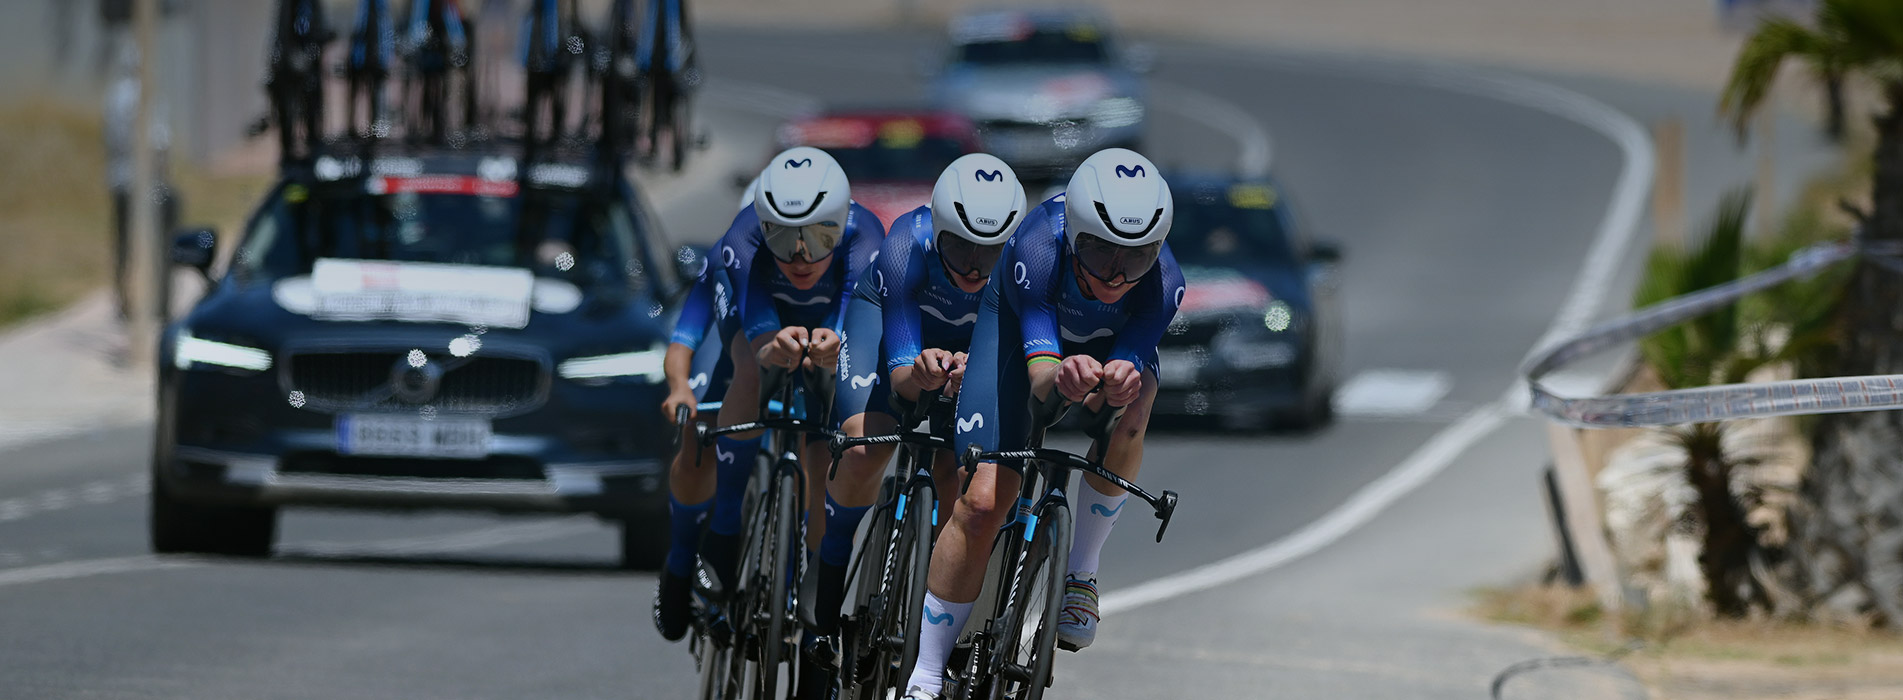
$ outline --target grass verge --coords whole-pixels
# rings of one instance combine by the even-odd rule
[[[105,153],[100,115],[46,97],[0,104],[0,251],[0,327],[65,306],[108,282],[112,264],[111,204],[105,179]],[[180,223],[216,225],[227,239],[234,235],[255,199],[263,193],[270,180],[256,175],[214,176],[173,160],[172,181],[185,201]]]

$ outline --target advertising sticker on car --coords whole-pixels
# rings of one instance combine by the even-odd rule
[[[527,269],[486,266],[358,260],[325,258],[315,261],[311,277],[312,318],[345,321],[386,320],[421,322],[441,322],[519,329],[528,323],[534,277]]]
[[[344,414],[336,419],[337,453],[347,455],[412,457],[454,459],[478,459],[487,457],[492,428],[489,419],[440,417],[429,419],[408,415]]]

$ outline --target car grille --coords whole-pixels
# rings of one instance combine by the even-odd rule
[[[302,407],[320,411],[397,410],[429,407],[446,414],[506,415],[525,412],[541,405],[546,397],[549,375],[544,363],[533,359],[486,356],[459,358],[448,356],[427,356],[427,361],[443,368],[436,390],[431,396],[406,398],[392,390],[394,368],[407,361],[409,351],[300,352],[291,356],[284,375],[290,391],[304,402]]]

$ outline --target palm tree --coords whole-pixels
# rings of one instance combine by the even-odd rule
[[[1804,586],[1814,600],[1829,600],[1874,622],[1903,626],[1903,412],[1838,414],[1818,420],[1813,435],[1815,459],[1800,488],[1800,501],[1793,515],[1793,555],[1800,559]],[[1877,139],[1871,209],[1862,215],[1863,237],[1877,244],[1903,243],[1903,2],[1892,0],[1819,0],[1813,27],[1778,18],[1765,20],[1742,47],[1719,105],[1742,132],[1767,95],[1786,59],[1796,59],[1815,73],[1873,82],[1880,96],[1880,110],[1874,120]],[[1903,277],[1869,264],[1857,268],[1835,319],[1841,335],[1836,373],[1843,375],[1903,373]]]
[[[1760,456],[1737,448],[1729,436],[1733,423],[1704,423],[1660,429],[1665,442],[1674,448],[1678,458],[1658,466],[1678,473],[1670,478],[1691,487],[1698,497],[1672,526],[1696,531],[1701,541],[1698,565],[1706,584],[1705,595],[1714,612],[1729,617],[1742,617],[1753,608],[1774,609],[1775,584],[1752,569],[1780,556],[1764,547],[1759,527],[1747,517],[1762,495],[1762,486],[1753,473]],[[1742,382],[1758,368],[1792,360],[1783,353],[1804,347],[1784,331],[1780,341],[1767,341],[1769,323],[1758,314],[1764,307],[1762,303],[1730,305],[1643,339],[1638,346],[1647,365],[1667,388],[1680,389]],[[1751,199],[1748,190],[1727,194],[1707,234],[1690,249],[1662,248],[1653,252],[1634,304],[1642,307],[1736,280],[1754,265],[1743,241]]]

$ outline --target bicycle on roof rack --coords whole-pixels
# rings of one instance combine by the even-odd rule
[[[326,21],[321,0],[286,0],[279,4],[274,36],[269,52],[266,87],[273,108],[252,130],[257,133],[274,125],[279,129],[281,159],[288,160],[311,157],[323,138],[324,115],[323,58],[328,43],[336,36]]]
[[[734,581],[715,581],[712,575],[696,576],[700,605],[690,646],[701,674],[701,698],[735,700],[739,698],[775,699],[796,686],[794,652],[800,627],[797,584],[805,569],[805,473],[800,461],[803,434],[831,435],[828,418],[834,388],[830,371],[807,369],[796,372],[779,368],[762,367],[760,419],[712,430],[701,424],[695,432],[703,448],[719,436],[768,430],[763,457],[748,487],[740,558]],[[781,667],[786,666],[786,683],[782,684]],[[709,580],[720,588],[702,587]],[[817,411],[802,411],[803,406],[815,407]]]
[[[470,138],[477,125],[477,102],[474,59],[475,37],[473,26],[457,0],[413,0],[403,44],[406,67],[403,89],[407,114],[405,122],[422,130],[410,137],[433,143],[451,143]]]
[[[701,79],[686,10],[686,0],[650,0],[640,31],[635,54],[635,67],[638,84],[643,91],[638,103],[644,110],[641,156],[649,162],[657,162],[665,155],[669,170],[679,171],[683,166],[690,140],[698,143],[698,139],[690,134],[691,124],[692,93],[700,86]]]
[[[1112,430],[1124,412],[1121,407],[1086,412],[1084,427],[1093,444],[1085,456],[1041,446],[1047,429],[1059,421],[1071,403],[1054,392],[1050,399],[1032,399],[1033,430],[1026,450],[992,452],[970,444],[961,457],[966,487],[980,462],[993,462],[1022,474],[1016,517],[1000,535],[1003,565],[989,584],[995,596],[991,620],[959,647],[947,669],[959,669],[947,681],[945,697],[963,700],[988,699],[1037,700],[1051,684],[1057,619],[1062,607],[1074,519],[1066,489],[1074,472],[1095,475],[1149,504],[1161,522],[1155,538],[1160,543],[1178,502],[1178,494],[1167,490],[1156,496],[1102,467],[1101,458]]]
[[[893,435],[860,437],[836,436],[828,444],[833,458],[829,479],[844,451],[860,446],[892,444],[900,446],[871,515],[866,536],[848,571],[848,580],[855,580],[856,597],[840,625],[838,660],[820,659],[836,672],[837,697],[878,700],[910,676],[918,654],[918,613],[923,609],[927,570],[931,557],[938,517],[938,489],[933,473],[935,452],[952,450],[949,440],[934,433],[933,428],[950,421],[956,400],[936,390],[923,392],[906,412],[899,431]]]
[[[482,149],[486,155],[508,156],[493,144],[506,139],[519,152],[508,168],[491,171],[499,178],[526,175],[543,163],[584,163],[617,171],[637,157],[644,126],[638,108],[646,85],[638,54],[643,49],[637,0],[613,0],[607,9],[606,34],[591,32],[578,17],[578,0],[534,0],[521,22],[524,92],[513,110],[494,104],[508,89],[478,90],[481,57],[476,23],[463,0],[407,0],[401,12],[393,12],[390,0],[358,0],[341,60],[334,66],[325,66],[326,45],[338,35],[324,17],[322,0],[279,0],[275,35],[269,49],[266,89],[271,108],[249,128],[253,137],[275,128],[281,151],[280,167],[291,173],[309,171],[329,157],[326,179],[370,173],[381,150],[388,148]],[[333,77],[344,84],[333,95],[325,86]],[[341,108],[325,104],[338,94],[345,99]]]

